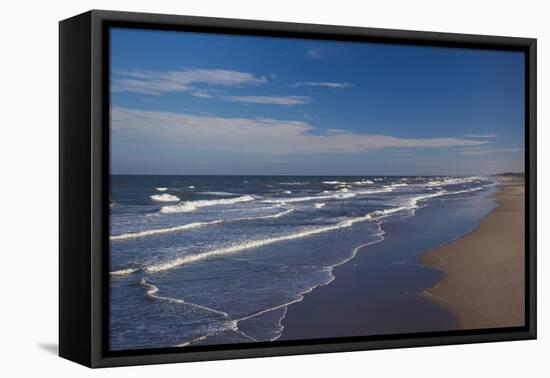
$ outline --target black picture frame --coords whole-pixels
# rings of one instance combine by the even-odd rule
[[[137,13],[93,10],[60,22],[59,81],[60,202],[59,250],[59,356],[90,367],[101,367],[319,353],[531,339],[536,338],[536,48],[536,39],[335,26]],[[107,349],[109,280],[108,271],[109,242],[108,238],[109,216],[108,198],[109,188],[109,46],[108,31],[110,27],[189,31],[279,37],[357,41],[521,51],[525,53],[525,150],[526,214],[525,225],[526,277],[525,326],[521,327],[344,338],[268,342],[219,346],[172,348],[111,352]]]

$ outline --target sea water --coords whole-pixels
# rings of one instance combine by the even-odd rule
[[[492,193],[495,183],[492,177],[416,176],[313,177],[309,176],[130,176],[112,175],[111,179],[110,206],[110,349],[119,350],[194,345],[273,341],[281,336],[283,320],[288,308],[317,287],[330,284],[334,279],[333,268],[348,262],[360,251],[368,250],[368,245],[384,242],[384,223],[413,216],[420,208],[432,206],[443,201],[465,201]]]

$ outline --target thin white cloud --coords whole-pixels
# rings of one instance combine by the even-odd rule
[[[320,48],[311,48],[306,51],[306,57],[310,58],[311,59],[318,59],[322,58],[325,54],[325,50]]]
[[[165,93],[180,92],[186,92],[194,90],[194,85],[199,84],[228,87],[265,83],[267,80],[264,76],[257,77],[250,73],[245,72],[217,69],[187,69],[178,71],[114,71],[115,78],[112,81],[112,92],[130,92],[154,95],[160,95]]]
[[[153,141],[165,143],[190,150],[259,154],[277,154],[354,153],[387,148],[429,148],[463,146],[479,146],[489,142],[455,138],[427,138],[419,139],[394,137],[387,135],[361,134],[339,129],[326,132],[305,122],[259,118],[255,119],[203,116],[180,113],[147,111],[122,108],[113,108],[111,113],[113,138],[118,143],[131,143],[135,146],[142,145],[145,149]]]
[[[166,93],[183,92],[195,97],[207,98],[251,104],[265,104],[289,106],[309,103],[311,99],[306,96],[262,96],[258,95],[238,96],[230,96],[222,95],[221,90],[210,87],[237,87],[245,85],[253,85],[267,83],[266,76],[257,77],[250,73],[245,72],[216,69],[209,70],[205,69],[188,69],[179,71],[116,71],[111,88],[112,92],[131,92],[158,96]],[[197,85],[203,86],[197,89]],[[204,85],[209,86],[204,89]]]
[[[298,82],[291,86],[295,87],[308,86],[320,87],[337,88],[345,88],[353,86],[353,84],[340,82],[322,82],[311,81],[307,82]]]
[[[465,134],[462,136],[469,138],[494,138],[498,136],[495,134]]]
[[[497,149],[486,149],[466,150],[461,152],[466,155],[471,155],[473,156],[490,154],[501,153],[508,153],[519,152],[523,151],[523,148],[501,148]]]
[[[244,103],[265,104],[278,105],[284,105],[288,106],[293,105],[305,104],[310,102],[310,98],[306,96],[224,96],[224,99],[231,101],[239,102]]]
[[[211,92],[203,90],[192,90],[194,91],[190,91],[189,94],[195,97],[204,98],[211,98],[215,96],[211,93]]]

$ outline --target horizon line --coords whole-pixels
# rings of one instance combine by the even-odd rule
[[[169,173],[165,174],[147,173],[109,173],[110,176],[236,176],[234,177],[243,176],[274,177],[293,177],[291,176],[300,177],[367,177],[382,176],[386,177],[399,176],[458,176],[487,176],[513,174],[526,174],[522,171],[520,172],[502,172],[486,174],[477,173],[465,174],[366,174],[362,175],[356,174],[342,174],[338,175],[330,174],[326,175],[316,174],[305,174],[301,175],[297,174],[189,174]]]

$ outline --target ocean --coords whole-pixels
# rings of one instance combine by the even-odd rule
[[[383,256],[385,224],[412,217],[425,209],[441,207],[444,217],[451,219],[456,209],[470,208],[464,226],[453,228],[443,236],[447,242],[465,233],[494,207],[494,201],[488,197],[495,191],[495,178],[474,176],[341,176],[200,176],[112,175],[110,194],[110,350],[124,350],[194,345],[241,343],[278,340],[283,335],[284,319],[289,307],[320,286],[329,285],[335,279],[334,268],[351,262],[358,253],[366,253],[376,245]],[[387,254],[385,263],[414,263],[418,250],[412,258],[396,253]],[[413,293],[421,287],[408,287],[399,290]],[[419,269],[415,280],[422,281],[423,270]],[[445,213],[446,208],[455,210]]]

